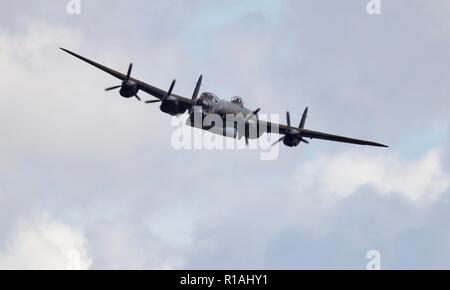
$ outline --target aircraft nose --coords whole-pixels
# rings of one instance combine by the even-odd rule
[[[206,110],[208,109],[210,105],[209,102],[203,99],[199,99],[201,100],[198,100],[197,105],[202,107],[202,109]]]

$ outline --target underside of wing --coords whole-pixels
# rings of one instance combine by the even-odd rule
[[[112,69],[93,61],[73,52],[63,48],[59,48],[69,54],[97,68],[123,81],[123,80],[127,79],[127,75],[124,74]],[[163,90],[134,78],[129,79],[137,84],[139,89],[161,100],[165,95],[166,97],[167,92]],[[191,105],[191,100],[187,98],[180,96],[172,94],[171,96],[176,98],[180,101],[187,104],[187,105]]]
[[[386,145],[370,141],[363,140],[346,137],[325,133],[314,131],[304,129],[302,130],[301,131],[301,136],[307,138],[314,139],[318,139],[332,141],[346,143],[361,145],[364,145],[380,147],[388,147]]]
[[[336,135],[315,131],[295,127],[291,127],[284,125],[265,121],[259,120],[258,123],[259,128],[259,132],[263,132],[272,133],[283,135],[289,135],[297,137],[300,139],[304,138],[317,139],[346,143],[361,145],[373,146],[380,147],[389,147],[385,145],[375,142],[365,140],[357,139]]]

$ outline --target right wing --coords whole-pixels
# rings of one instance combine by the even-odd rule
[[[66,49],[60,47],[60,49],[69,54],[107,73],[121,80],[122,81],[126,79],[126,75],[107,67],[86,58],[80,55]],[[133,81],[138,85],[139,90],[141,90],[159,99],[161,99],[168,93],[163,90],[156,87],[134,78],[129,79]],[[191,99],[186,98],[178,95],[171,94],[171,96],[176,98],[179,101],[189,106],[193,105]]]
[[[336,135],[315,131],[293,127],[290,130],[294,130],[297,134],[303,138],[318,139],[346,143],[361,145],[373,146],[380,147],[389,147],[385,145],[375,142],[365,140],[357,139]],[[288,126],[260,120],[258,122],[258,126],[260,130],[269,133],[277,133],[281,135],[286,135],[289,131]]]
[[[319,139],[338,142],[355,144],[360,145],[364,145],[380,147],[388,147],[386,145],[370,141],[363,140],[346,137],[319,132],[305,129],[301,129],[301,136],[304,137],[312,139]]]

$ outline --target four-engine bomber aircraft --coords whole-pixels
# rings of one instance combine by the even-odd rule
[[[225,136],[237,138],[245,137],[247,144],[249,139],[257,139],[264,133],[277,133],[283,136],[273,145],[282,141],[286,146],[293,147],[297,146],[302,142],[310,144],[305,138],[326,140],[340,142],[381,147],[389,147],[379,143],[329,134],[305,129],[305,123],[308,111],[308,107],[305,110],[298,127],[292,127],[289,112],[286,113],[287,125],[277,124],[270,122],[259,120],[258,115],[260,109],[252,110],[245,108],[242,98],[238,97],[233,97],[231,101],[219,99],[215,94],[204,92],[198,98],[202,81],[202,75],[198,81],[191,99],[181,96],[172,93],[175,83],[175,79],[172,83],[168,92],[131,77],[132,68],[132,64],[130,64],[126,75],[95,62],[75,53],[63,48],[60,49],[78,58],[115,77],[122,81],[122,84],[105,89],[108,91],[118,89],[121,96],[127,98],[135,98],[140,101],[142,101],[137,92],[142,91],[156,98],[157,99],[144,102],[147,103],[160,103],[160,108],[162,112],[175,116],[189,112],[190,116],[187,123],[188,125],[192,126]],[[215,114],[220,116],[225,120],[226,115],[240,116],[245,125],[244,130],[240,130],[236,125],[232,126],[225,125],[224,128],[215,128],[211,126],[197,125],[193,122],[195,114],[199,113],[203,119],[210,114]],[[251,134],[249,129],[252,125],[257,134]]]

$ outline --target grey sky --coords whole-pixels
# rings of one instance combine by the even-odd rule
[[[375,248],[382,253],[382,266],[386,268],[450,268],[449,201],[449,108],[450,26],[448,1],[382,1],[382,15],[368,16],[365,1],[139,1],[82,0],[82,15],[69,16],[66,12],[66,1],[46,0],[37,2],[21,1],[1,3],[11,8],[0,11],[0,67],[2,71],[0,104],[2,147],[0,156],[0,268],[64,268],[72,262],[75,249],[83,268],[366,268],[366,252]],[[176,93],[190,95],[199,73],[205,74],[203,90],[215,92],[225,99],[240,94],[249,108],[261,107],[263,112],[284,114],[287,109],[297,123],[305,106],[311,107],[307,128],[384,142],[392,147],[386,150],[316,141],[294,149],[282,147],[279,160],[261,162],[257,151],[175,151],[170,147],[171,118],[161,113],[157,106],[148,106],[102,91],[105,87],[116,84],[116,80],[59,51],[58,46],[66,47],[124,72],[131,60],[134,64],[134,76],[165,89],[177,77]]]

